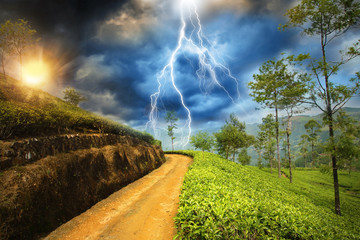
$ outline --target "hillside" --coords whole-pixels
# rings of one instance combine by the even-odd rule
[[[126,135],[136,137],[151,143],[156,142],[150,134],[139,132],[129,127],[107,119],[84,110],[68,103],[41,90],[30,87],[17,80],[7,76],[5,80],[4,75],[0,75],[0,140],[18,139],[28,137],[35,137],[71,133],[111,133],[121,135]]]
[[[291,137],[294,139],[300,139],[301,135],[305,134],[306,132],[304,126],[309,120],[313,119],[315,120],[321,124],[322,122],[322,114],[317,114],[319,115],[312,116],[306,115],[302,115],[294,116],[292,119],[292,133]],[[346,107],[342,109],[348,114],[346,115],[348,115],[357,120],[360,120],[360,108],[352,108]],[[246,126],[246,130],[248,133],[256,136],[258,131],[258,123],[253,123],[255,124],[247,124]],[[327,135],[326,128],[323,128],[323,133],[320,134],[323,140]],[[280,123],[284,121],[286,119],[284,118],[280,118]],[[285,127],[281,125],[281,129]]]
[[[330,175],[322,174],[318,170],[308,171],[294,170],[294,183],[290,184],[287,178],[278,178],[276,173],[270,174],[269,169],[258,169],[257,167],[243,166],[224,159],[214,154],[191,151],[184,151],[183,153],[194,156],[194,161],[185,177],[180,198],[180,205],[176,220],[179,239],[359,239],[358,229],[360,229],[360,197],[360,174],[357,172],[351,175],[340,172],[339,178],[341,203],[343,216],[339,216],[334,213],[333,198],[333,189]]]
[[[306,130],[305,130],[304,126],[309,120],[313,119],[317,121],[322,126],[322,113],[314,116],[304,115],[294,116],[292,119],[292,129],[290,138],[290,142],[293,148],[293,154],[296,154],[299,150],[297,146],[301,139],[301,135],[306,134]],[[359,121],[360,121],[360,108],[350,108],[346,107],[342,109],[347,113],[347,115]],[[246,132],[255,136],[259,130],[258,126],[260,125],[257,123],[253,124],[246,124]],[[328,129],[324,126],[319,134],[320,142],[324,142],[328,137]],[[254,149],[250,148],[248,152],[252,159],[251,164],[256,166],[257,160],[257,155]],[[281,124],[286,118],[280,118],[280,129],[285,129],[284,124]]]

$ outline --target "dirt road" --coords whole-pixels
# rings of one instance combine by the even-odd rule
[[[184,176],[192,160],[191,158],[180,155],[167,155],[167,161],[159,168],[144,177],[113,194],[106,199],[100,202],[84,213],[74,218],[65,224],[61,226],[45,238],[45,240],[61,239],[102,240],[142,240],[146,239],[167,240],[172,239],[175,233],[174,222],[173,218],[176,214],[179,200],[180,188],[182,184]]]

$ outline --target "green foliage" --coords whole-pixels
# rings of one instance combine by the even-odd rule
[[[350,174],[355,161],[359,162],[360,156],[360,151],[359,147],[360,143],[360,127],[359,122],[352,118],[347,115],[344,111],[340,111],[335,120],[335,129],[340,132],[335,137],[335,143],[336,155],[339,160],[339,165],[344,168],[347,168]]]
[[[348,0],[302,0],[300,4],[291,9],[288,10],[286,14],[289,18],[289,22],[281,27],[284,28],[302,26],[303,28],[303,32],[308,35],[320,35],[325,33],[328,35],[334,35],[335,37],[340,35],[351,27],[357,24],[360,14],[360,4],[358,1]],[[333,39],[330,38],[325,40],[329,42]]]
[[[35,42],[33,35],[36,33],[36,30],[32,29],[28,21],[23,19],[19,19],[14,22],[8,20],[0,26],[0,45],[1,59],[4,76],[5,74],[5,70],[4,55],[6,54],[10,55],[15,54],[19,56],[19,62],[21,66],[21,81],[22,79],[22,57],[25,50]]]
[[[329,131],[329,139],[330,153],[334,170],[335,210],[337,214],[341,215],[339,192],[337,174],[337,162],[334,136],[333,121],[334,114],[344,106],[352,96],[359,92],[360,86],[360,74],[356,72],[356,77],[349,80],[350,84],[344,84],[344,81],[338,84],[331,80],[332,76],[337,74],[342,66],[351,60],[360,55],[359,40],[351,47],[344,51],[340,51],[340,56],[336,57],[327,54],[327,47],[335,39],[340,37],[352,27],[357,26],[359,22],[360,10],[360,2],[352,0],[302,0],[298,5],[288,10],[286,15],[289,17],[289,22],[281,27],[284,29],[288,27],[301,27],[306,35],[316,36],[320,39],[319,52],[319,58],[311,58],[309,66],[313,74],[314,79],[309,86],[309,90],[310,94],[308,103],[322,111],[325,115],[326,121]]]
[[[78,106],[80,102],[86,101],[87,99],[87,98],[83,96],[73,88],[68,87],[63,91],[64,95],[64,100],[69,103],[75,106]]]
[[[217,146],[219,154],[223,155],[227,160],[232,152],[233,157],[233,161],[235,161],[235,155],[239,148],[247,148],[254,144],[255,140],[254,136],[248,135],[245,131],[245,123],[239,121],[237,117],[233,114],[231,114],[225,125],[221,129],[220,131],[215,133],[214,135],[216,139]]]
[[[46,135],[69,133],[77,132],[84,133],[109,133],[121,135],[128,135],[145,141],[152,144],[157,142],[150,134],[137,131],[129,127],[97,115],[93,114],[42,91],[27,87],[16,80],[8,77],[6,80],[1,74],[0,77],[0,139],[6,140],[7,139],[27,137],[34,137]]]
[[[3,25],[7,32],[8,30],[8,43],[16,54],[21,55],[25,49],[26,48],[32,44],[33,44],[34,40],[33,36],[36,32],[36,30],[32,29],[28,21],[27,21],[23,19],[18,19],[17,21],[13,22],[9,20],[7,20]]]
[[[262,119],[262,124],[258,125],[260,131],[258,133],[257,137],[257,141],[255,145],[255,148],[258,154],[259,158],[258,165],[262,167],[262,159],[263,159],[268,162],[271,168],[272,169],[275,156],[276,139],[275,138],[275,123],[274,118],[272,114],[268,114],[265,118]]]
[[[316,154],[315,148],[318,144],[319,135],[318,137],[318,135],[320,131],[321,127],[321,126],[318,122],[313,119],[311,119],[304,125],[305,131],[306,129],[307,134],[303,135],[302,138],[304,142],[302,143],[303,145],[303,147],[304,155],[306,151],[305,148],[306,143],[305,142],[306,141],[308,142],[311,148],[310,157],[310,161],[313,166],[319,165],[316,162],[317,157]]]
[[[333,173],[330,171],[332,170],[330,166],[325,164],[321,164],[319,170],[320,168],[320,172],[324,174],[329,174]]]
[[[308,55],[300,55],[296,57],[292,55],[285,58],[285,57],[277,61],[275,59],[264,62],[259,69],[259,74],[253,74],[253,80],[248,85],[251,90],[250,96],[252,96],[254,100],[264,106],[275,109],[275,134],[277,151],[278,171],[278,176],[281,177],[281,173],[279,133],[279,126],[278,111],[281,109],[285,109],[288,114],[288,123],[290,123],[290,119],[293,115],[295,111],[294,109],[299,106],[308,90],[306,87],[309,79],[306,73],[302,74],[294,70],[290,70],[290,67],[308,58]],[[288,126],[287,132],[288,139],[290,135],[290,129]],[[290,151],[290,144],[289,149]]]
[[[242,165],[246,165],[250,164],[251,158],[248,154],[247,151],[248,150],[244,148],[242,149],[241,150],[238,157],[238,162],[242,164]]]
[[[168,135],[171,139],[172,143],[172,150],[174,150],[174,146],[173,141],[175,138],[174,133],[174,129],[177,129],[177,125],[176,122],[180,119],[176,117],[176,112],[172,111],[168,111],[167,113],[166,111],[165,121],[169,124],[168,127]]]
[[[296,57],[292,55],[282,58],[277,61],[275,59],[266,61],[259,69],[260,74],[253,74],[253,80],[248,85],[252,91],[250,94],[256,102],[270,108],[281,109],[298,106],[300,104],[308,90],[306,87],[309,80],[308,74],[299,72],[293,68],[296,64],[301,65],[302,61],[309,58],[309,56],[300,54],[300,55]]]
[[[359,239],[358,230],[360,226],[360,208],[359,210],[360,200],[355,194],[344,192],[349,190],[357,194],[360,190],[360,174],[349,176],[340,175],[340,182],[346,186],[346,190],[342,190],[344,213],[342,217],[335,215],[332,211],[332,199],[333,195],[330,176],[320,174],[318,170],[314,171],[293,171],[296,181],[290,185],[286,179],[269,174],[268,169],[260,170],[254,167],[240,165],[221,158],[215,154],[191,151],[183,151],[187,154],[194,156],[194,162],[190,167],[185,177],[181,192],[179,210],[175,220],[178,232],[176,238],[181,239]]]
[[[198,132],[198,133],[192,136],[189,143],[195,147],[195,149],[199,149],[203,151],[211,151],[215,143],[215,141],[214,137],[207,132],[201,131]]]

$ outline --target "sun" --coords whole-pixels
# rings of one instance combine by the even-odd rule
[[[47,65],[42,61],[31,61],[24,66],[23,70],[23,74],[24,80],[28,85],[37,86],[41,85],[46,82],[49,76],[49,70]]]

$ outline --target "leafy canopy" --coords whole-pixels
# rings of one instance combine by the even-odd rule
[[[64,100],[69,103],[75,106],[78,106],[80,102],[86,101],[88,99],[82,95],[77,91],[73,88],[67,88],[63,91],[64,95]]]
[[[215,142],[215,141],[214,137],[207,132],[201,131],[199,131],[199,132],[191,137],[190,142],[196,149],[200,149],[203,151],[210,151],[212,148]]]

